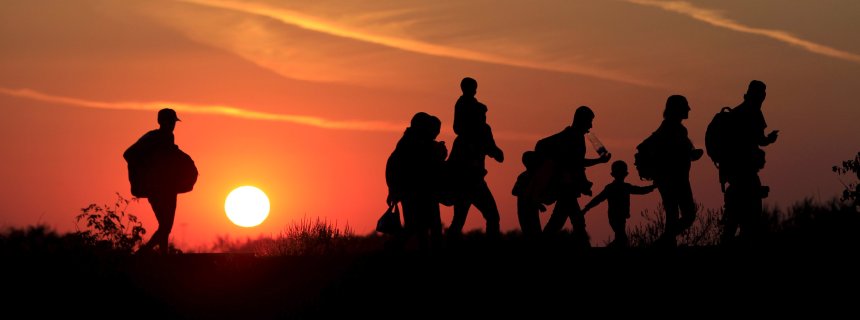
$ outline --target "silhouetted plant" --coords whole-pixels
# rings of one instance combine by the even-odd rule
[[[722,210],[705,209],[701,204],[697,204],[696,209],[696,219],[693,225],[678,237],[678,244],[681,246],[705,246],[716,245],[719,241],[721,229]],[[628,235],[631,247],[644,247],[649,246],[661,236],[665,227],[665,215],[662,203],[654,210],[646,209],[639,213],[644,218],[644,223],[630,228]]]
[[[9,228],[0,233],[0,253],[16,254],[43,253],[55,253],[62,250],[66,245],[58,234],[47,225],[36,225],[21,229],[17,228]]]
[[[76,235],[88,244],[99,247],[104,247],[125,252],[131,252],[141,244],[146,231],[142,224],[134,214],[128,213],[126,211],[131,201],[137,201],[137,198],[127,199],[116,192],[117,200],[112,204],[98,205],[93,203],[86,207],[81,209],[82,213],[76,216],[75,226],[77,230]],[[86,222],[86,230],[82,230],[77,223]]]
[[[342,232],[335,224],[318,218],[313,221],[304,217],[301,220],[288,226],[287,232],[280,237],[275,243],[276,254],[283,255],[321,255],[335,253],[342,253],[346,251],[346,245],[355,237],[354,232],[347,224]]]
[[[219,236],[212,247],[212,251],[226,253],[250,253],[260,256],[299,256],[356,253],[362,251],[371,251],[376,247],[380,247],[383,239],[375,235],[360,237],[356,236],[351,228],[347,224],[342,231],[335,223],[331,223],[325,220],[304,218],[288,226],[286,230],[276,237],[260,237],[256,239],[232,240],[227,236]]]
[[[639,213],[642,218],[643,218],[644,222],[638,225],[633,226],[629,228],[628,237],[631,247],[644,247],[649,246],[661,236],[665,227],[665,218],[662,204],[659,204],[655,210],[645,209]]]
[[[783,217],[778,223],[771,222],[770,244],[795,247],[804,246],[829,247],[840,246],[855,246],[860,242],[856,236],[856,230],[860,223],[860,215],[852,206],[846,205],[841,201],[834,199],[826,203],[818,203],[809,197],[790,206],[784,214],[777,210],[774,214]]]
[[[854,159],[843,161],[841,166],[833,166],[832,171],[839,175],[855,175],[857,179],[860,179],[860,152],[858,152]],[[858,195],[860,195],[860,187],[856,180],[848,183],[845,183],[840,180],[845,188],[841,197],[842,201],[851,200],[855,201],[855,205],[858,205]]]

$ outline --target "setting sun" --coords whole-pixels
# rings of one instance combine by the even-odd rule
[[[244,227],[253,227],[258,225],[264,221],[267,217],[270,209],[270,204],[268,198],[264,192],[258,188],[251,186],[243,186],[233,190],[227,197],[225,203],[225,210],[228,217],[234,224]]]

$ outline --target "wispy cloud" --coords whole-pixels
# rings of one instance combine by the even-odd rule
[[[218,105],[202,105],[172,102],[110,102],[96,101],[48,94],[30,89],[16,89],[0,87],[0,94],[26,99],[63,105],[81,108],[115,110],[142,111],[156,111],[166,107],[172,108],[180,113],[202,114],[224,116],[252,120],[274,121],[308,126],[326,129],[385,132],[402,132],[408,123],[395,123],[380,121],[352,120],[331,120],[319,117],[309,116],[262,112],[244,109],[239,107]],[[525,141],[534,141],[538,139],[539,135],[528,133],[500,131],[495,134],[497,138],[506,140]],[[454,133],[444,129],[445,134],[450,135]]]
[[[276,7],[262,3],[244,2],[229,0],[180,0],[178,1],[209,7],[222,9],[270,18],[285,24],[321,33],[416,53],[440,57],[525,68],[580,75],[655,88],[658,84],[615,71],[580,65],[576,66],[550,64],[520,59],[516,59],[494,54],[470,50],[401,37],[361,30],[322,18],[308,15],[295,11]]]
[[[697,7],[685,1],[630,0],[627,1],[635,4],[656,7],[668,11],[678,13],[715,26],[739,32],[767,37],[776,40],[795,46],[799,47],[811,52],[856,63],[860,63],[860,55],[827,46],[797,37],[786,31],[751,27],[732,20],[723,16],[719,11]]]
[[[218,105],[201,105],[172,102],[107,102],[52,95],[29,89],[13,89],[0,87],[0,94],[22,98],[83,108],[118,110],[153,111],[168,107],[172,108],[181,113],[190,113],[226,116],[245,119],[256,120],[276,121],[328,129],[397,132],[404,130],[405,124],[393,123],[378,121],[344,120],[331,120],[318,117],[298,115],[262,112],[245,109],[239,107]]]

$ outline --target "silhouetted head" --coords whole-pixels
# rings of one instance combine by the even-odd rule
[[[749,85],[747,91],[744,95],[744,101],[756,106],[760,107],[765,99],[766,95],[766,85],[762,81],[756,80],[752,80]]]
[[[593,122],[595,115],[593,111],[589,107],[585,106],[581,106],[576,109],[573,120],[572,126],[584,132],[588,132],[592,128]]]
[[[533,151],[527,151],[523,153],[522,158],[522,162],[528,171],[529,170],[533,170],[533,169],[537,162],[537,154]]]
[[[689,105],[686,98],[681,95],[671,95],[667,100],[665,109],[662,117],[666,120],[675,120],[679,121],[688,118],[690,109]]]
[[[441,129],[441,121],[436,117],[423,112],[418,112],[413,117],[410,124],[411,130],[421,138],[433,140],[437,137]]]
[[[169,108],[166,108],[159,110],[157,120],[162,129],[166,129],[172,131],[177,121],[181,121],[174,110]]]
[[[628,174],[628,168],[627,163],[621,160],[617,161],[613,162],[611,166],[611,176],[612,176],[617,179],[624,179]]]
[[[460,86],[464,96],[475,96],[476,94],[477,87],[478,85],[476,80],[472,78],[468,77],[466,77],[461,80]]]

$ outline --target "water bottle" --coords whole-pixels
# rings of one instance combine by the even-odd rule
[[[601,142],[596,136],[594,133],[590,132],[586,134],[589,140],[592,144],[594,148],[601,157],[605,156],[608,152],[604,145]]]

